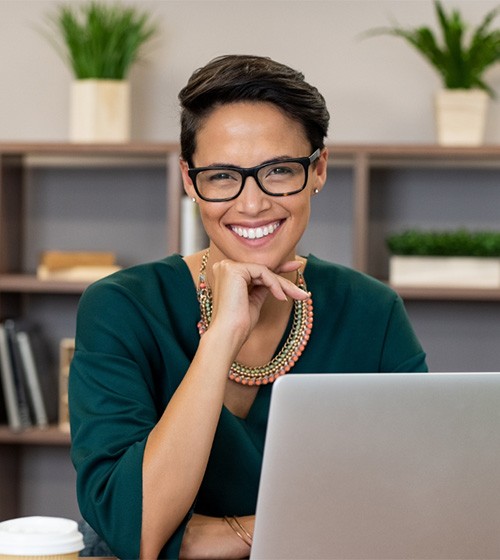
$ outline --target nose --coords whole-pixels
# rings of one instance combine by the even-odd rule
[[[236,199],[236,207],[239,212],[251,215],[256,215],[270,207],[271,203],[270,196],[265,193],[261,190],[254,177],[248,176],[244,184],[244,187],[241,193]]]

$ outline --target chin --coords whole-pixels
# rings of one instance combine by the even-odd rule
[[[275,270],[281,266],[284,263],[295,258],[295,251],[280,252],[274,251],[270,251],[251,249],[252,248],[236,253],[237,257],[235,260],[249,262],[265,266],[271,270]]]

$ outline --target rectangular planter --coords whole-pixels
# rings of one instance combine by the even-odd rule
[[[128,142],[130,138],[130,85],[127,81],[113,80],[76,80],[71,85],[70,108],[70,141],[75,142],[93,143],[110,142]]]
[[[389,278],[390,284],[396,287],[438,287],[461,288],[500,288],[500,258],[450,257],[401,256],[397,255],[390,258],[389,269]]]
[[[436,113],[438,144],[445,146],[477,146],[482,145],[484,141],[485,127],[489,98],[485,91],[477,89],[466,90],[460,89],[445,89],[436,93]]]

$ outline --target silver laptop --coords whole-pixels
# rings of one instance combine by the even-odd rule
[[[273,389],[256,515],[256,522],[251,560],[376,559],[500,559],[500,373],[441,374],[290,374],[278,380]]]

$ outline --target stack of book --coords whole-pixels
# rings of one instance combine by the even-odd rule
[[[52,250],[42,253],[37,272],[37,276],[39,280],[52,281],[87,281],[91,282],[113,273],[121,269],[116,263],[116,258],[115,254],[111,252],[65,251],[58,251]]]
[[[0,368],[1,386],[5,407],[3,415],[11,429],[17,431],[34,426],[44,428],[48,426],[49,420],[46,401],[43,391],[38,360],[34,351],[33,340],[34,329],[25,327],[22,323],[11,320],[0,323]]]

